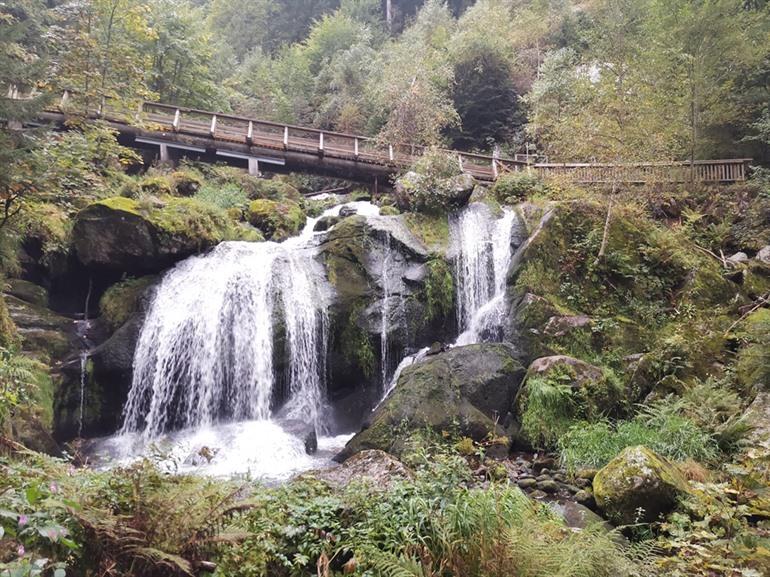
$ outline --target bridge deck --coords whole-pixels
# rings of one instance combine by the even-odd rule
[[[412,165],[426,150],[418,145],[393,144],[363,136],[279,123],[152,102],[143,102],[137,111],[116,110],[103,105],[88,115],[106,119],[119,133],[132,136],[130,143],[160,147],[162,152],[168,148],[220,158],[237,158],[248,162],[249,170],[256,171],[259,162],[280,166],[284,170],[303,170],[368,181],[376,177],[397,174]],[[503,173],[527,171],[545,177],[554,177],[587,184],[674,182],[693,182],[728,183],[746,180],[749,159],[609,164],[605,163],[530,164],[524,161],[449,150],[443,151],[457,159],[458,167],[481,181],[493,182]],[[75,105],[71,93],[65,92],[60,104],[42,115],[49,120],[61,123],[71,110],[91,109],[87,106]]]

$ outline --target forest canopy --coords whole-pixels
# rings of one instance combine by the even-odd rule
[[[763,0],[589,0],[491,0],[469,1],[291,0],[90,0],[69,2],[20,0],[0,6],[0,42],[3,46],[3,83],[53,90],[67,88],[88,95],[96,102],[106,97],[127,101],[148,99],[342,131],[350,131],[421,144],[447,144],[465,150],[488,151],[497,146],[509,154],[528,148],[557,161],[680,159],[748,156],[768,160],[767,130],[770,89],[770,9]]]

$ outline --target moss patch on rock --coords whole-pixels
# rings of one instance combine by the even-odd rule
[[[652,522],[658,519],[660,515],[670,512],[677,504],[680,498],[688,492],[688,483],[675,465],[644,446],[637,446],[627,448],[597,473],[593,481],[594,495],[598,506],[613,523],[626,525],[643,522]]]
[[[280,241],[300,233],[306,222],[306,216],[299,204],[288,200],[276,201],[265,199],[260,199],[250,202],[248,209],[248,221],[262,232],[268,240]]]
[[[125,323],[131,315],[137,311],[140,298],[157,277],[149,275],[138,278],[129,278],[110,287],[102,296],[99,305],[102,316],[113,331]]]

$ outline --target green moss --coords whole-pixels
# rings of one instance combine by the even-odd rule
[[[4,299],[0,295],[0,348],[10,348],[18,344],[18,340],[19,340],[15,325],[11,319]],[[3,278],[0,278],[0,288],[4,283]]]
[[[367,378],[371,377],[374,373],[377,361],[374,350],[371,337],[359,324],[360,318],[364,309],[363,303],[357,303],[351,310],[344,328],[341,333],[341,352],[348,362],[358,367]]]
[[[449,245],[449,226],[447,217],[445,213],[437,214],[432,214],[414,213],[410,212],[403,215],[404,221],[409,230],[430,249],[436,252],[445,252]]]
[[[290,201],[276,201],[264,199],[259,199],[251,202],[248,208],[248,219],[250,223],[260,229],[266,238],[277,241],[283,240],[300,232],[306,221],[305,214],[297,203]]]
[[[134,199],[119,196],[100,200],[94,203],[96,205],[101,205],[117,211],[127,212],[141,217],[140,205],[138,201]]]
[[[380,208],[380,215],[385,216],[395,216],[401,214],[400,210],[394,206],[387,205]]]
[[[164,196],[172,194],[172,181],[168,176],[162,175],[155,176],[146,176],[140,181],[139,186],[143,194],[158,196]]]
[[[134,279],[127,279],[110,287],[104,294],[100,301],[100,309],[102,316],[113,330],[122,326],[137,309],[139,299],[150,284],[155,280],[155,276],[147,276]]]
[[[425,301],[427,304],[427,320],[431,321],[435,319],[448,317],[454,309],[454,282],[452,272],[448,264],[444,259],[438,258],[433,258],[426,264],[428,271],[424,289],[425,293]]]
[[[743,325],[735,328],[743,344],[738,354],[738,360],[736,366],[736,375],[738,383],[745,391],[760,390],[770,390],[770,309],[758,309],[750,315],[743,321]]]
[[[203,184],[203,180],[197,172],[187,171],[176,171],[170,175],[170,179],[171,189],[174,194],[181,196],[191,196],[197,193],[201,188]]]

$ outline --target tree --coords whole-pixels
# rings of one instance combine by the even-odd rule
[[[45,55],[46,46],[41,31],[43,14],[40,2],[18,2],[11,7],[6,5],[0,6],[0,87],[8,91],[7,98],[0,98],[0,166],[4,167],[0,173],[0,231],[20,211],[22,199],[33,191],[29,161],[29,152],[35,143],[21,127],[24,122],[35,117],[48,100],[46,94],[34,93],[45,81],[48,70]]]

